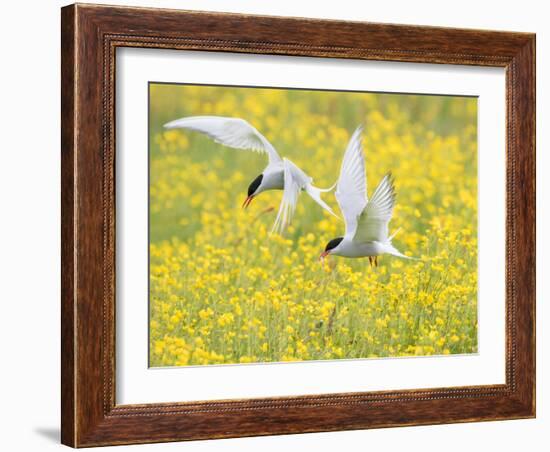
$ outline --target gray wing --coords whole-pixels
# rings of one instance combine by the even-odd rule
[[[163,127],[170,129],[181,128],[199,132],[205,134],[216,142],[226,146],[238,149],[249,150],[268,154],[270,164],[283,161],[278,153],[265,137],[244,119],[218,116],[193,116],[179,119],[166,123]]]
[[[375,241],[385,243],[388,239],[388,226],[392,216],[396,197],[392,176],[389,172],[381,181],[365,208],[359,217],[355,234],[353,240],[359,243],[362,243]]]
[[[291,161],[285,158],[283,159],[284,181],[283,195],[277,216],[271,232],[282,233],[290,223],[295,211],[299,196],[302,190],[303,190],[318,204],[330,213],[338,218],[332,210],[321,198],[321,190],[311,184],[313,179]]]
[[[276,219],[271,232],[282,233],[290,223],[291,220],[296,208],[297,203],[301,190],[311,183],[311,178],[305,174],[302,170],[289,160],[285,158],[283,159],[284,175],[284,185],[283,194]]]
[[[349,142],[343,158],[335,195],[346,224],[346,235],[353,237],[356,231],[358,218],[367,204],[367,186],[364,157],[361,140],[362,128],[360,125],[355,131]]]

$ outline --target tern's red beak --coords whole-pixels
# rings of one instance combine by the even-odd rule
[[[254,195],[251,195],[247,197],[242,206],[242,208],[246,209],[250,204],[252,201],[254,197]]]
[[[322,260],[331,253],[328,251],[324,251],[324,253],[323,251],[319,257],[320,262]]]

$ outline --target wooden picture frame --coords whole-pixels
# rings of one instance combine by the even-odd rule
[[[535,417],[535,34],[365,23],[75,4],[62,8],[62,369],[62,443],[76,447],[358,429],[396,426],[526,418]],[[214,401],[132,405],[115,405],[115,104],[115,50],[120,46],[338,58],[503,67],[506,71],[506,384],[499,385]]]

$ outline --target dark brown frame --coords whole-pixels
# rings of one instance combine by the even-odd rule
[[[62,443],[75,447],[339,430],[535,417],[535,34],[226,14],[76,4],[62,8],[62,432]],[[505,67],[506,71],[507,135],[506,162],[506,383],[502,385],[319,395],[312,396],[119,406],[115,404],[115,362],[114,355],[115,311],[115,197],[114,88],[115,48],[124,46],[379,60]]]

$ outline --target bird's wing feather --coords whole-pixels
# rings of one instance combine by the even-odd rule
[[[358,218],[365,207],[367,200],[365,165],[361,139],[362,128],[361,126],[356,129],[349,142],[343,158],[335,195],[346,224],[346,235],[353,236],[356,230]]]
[[[178,119],[167,123],[163,126],[168,129],[181,128],[197,131],[206,135],[218,143],[227,146],[238,149],[250,150],[262,153],[267,153],[269,158],[270,163],[280,162],[281,158],[275,149],[267,139],[250,124],[243,119],[218,116],[194,116]]]
[[[388,225],[393,213],[395,202],[395,190],[392,177],[389,172],[382,180],[359,217],[356,231],[353,240],[358,243],[362,243],[375,241],[385,243],[388,239]]]
[[[277,216],[271,232],[282,233],[290,223],[292,217],[295,211],[299,195],[301,190],[311,183],[311,178],[304,173],[304,172],[288,159],[284,158],[283,160],[284,174],[284,186],[283,195]]]

